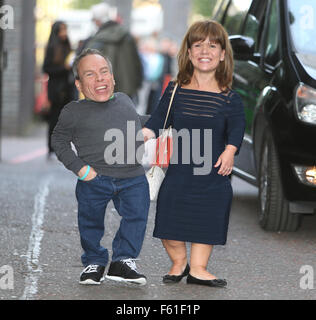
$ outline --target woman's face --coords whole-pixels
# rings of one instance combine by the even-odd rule
[[[225,56],[225,50],[223,50],[220,44],[215,42],[210,42],[209,37],[204,40],[194,42],[188,50],[189,57],[193,66],[196,71],[203,72],[214,72],[217,68],[221,61],[223,61]]]
[[[65,41],[67,38],[67,26],[65,24],[61,24],[59,28],[58,36],[60,40]]]

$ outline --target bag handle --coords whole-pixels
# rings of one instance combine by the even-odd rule
[[[169,103],[168,109],[165,120],[161,137],[163,137],[166,129],[166,125],[167,121],[171,108],[174,98],[178,85],[178,83],[176,83],[171,96]],[[156,162],[159,153],[160,147],[159,149],[159,144],[158,142],[158,147],[156,153]],[[161,168],[162,167],[164,159],[164,156],[165,152],[163,152],[161,164]],[[170,127],[167,129],[170,130]]]
[[[171,96],[168,109],[165,120],[163,128],[163,132],[165,129],[167,121],[171,108],[175,93],[178,86],[178,83],[176,83]]]

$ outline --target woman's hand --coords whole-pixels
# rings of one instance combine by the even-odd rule
[[[91,166],[88,174],[83,181],[88,181],[94,179],[97,175],[97,173]],[[86,173],[88,167],[87,165],[83,167],[82,167],[80,171],[78,173],[79,178],[83,177]]]
[[[234,157],[236,150],[237,152],[237,147],[236,147],[232,145],[227,145],[225,150],[219,157],[214,167],[216,167],[216,168],[220,166],[220,168],[218,172],[218,174],[225,176],[230,175],[232,171],[234,162]]]
[[[145,127],[142,130],[142,131],[144,138],[144,142],[148,141],[148,140],[156,137],[154,131],[152,131],[152,130]]]

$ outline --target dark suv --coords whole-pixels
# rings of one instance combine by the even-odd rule
[[[274,231],[294,231],[299,228],[303,214],[315,213],[316,205],[316,10],[316,0],[222,0],[217,2],[214,10],[213,19],[221,22],[229,33],[235,60],[235,67],[233,87],[241,96],[244,103],[247,122],[245,137],[240,154],[236,159],[233,173],[258,187],[260,207],[259,222],[263,229]]]

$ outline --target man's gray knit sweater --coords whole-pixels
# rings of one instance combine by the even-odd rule
[[[115,93],[113,98],[105,102],[96,102],[88,100],[73,101],[64,107],[52,135],[52,145],[58,158],[66,167],[77,175],[80,169],[87,164],[91,166],[99,174],[116,178],[128,178],[138,176],[144,174],[144,170],[139,160],[140,156],[143,152],[143,138],[141,133],[139,133],[142,127],[140,118],[136,111],[130,98],[125,93]],[[78,154],[73,151],[71,146],[71,141],[74,145]]]

